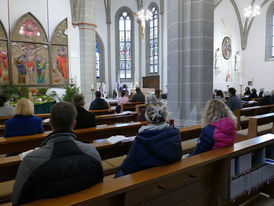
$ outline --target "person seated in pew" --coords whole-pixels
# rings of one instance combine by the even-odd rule
[[[14,115],[14,107],[12,107],[9,103],[8,98],[5,94],[1,94],[0,97],[0,116],[4,117],[5,116],[10,116]]]
[[[259,94],[259,98],[263,98],[264,90],[264,88],[260,88]]]
[[[222,91],[223,90],[217,90],[216,93],[215,97],[214,98],[214,99],[218,99],[224,101],[225,101],[224,95]]]
[[[100,91],[96,91],[95,94],[96,98],[90,105],[89,111],[90,110],[101,110],[108,109],[108,104],[105,100],[101,98],[101,93]]]
[[[252,92],[248,98],[247,100],[250,101],[255,98],[258,98],[257,91],[255,88],[252,88],[251,91]]]
[[[12,195],[12,202],[15,206],[41,199],[55,197],[79,191],[92,186],[97,183],[103,181],[103,172],[100,155],[99,154],[94,146],[88,143],[77,142],[75,133],[72,131],[76,123],[75,119],[77,114],[76,108],[71,103],[65,102],[60,102],[52,106],[51,115],[50,123],[53,130],[43,142],[41,147],[31,152],[25,156],[20,165],[17,173]]]
[[[128,100],[128,96],[126,96],[126,90],[122,90],[121,93],[121,95],[118,99],[118,106],[117,104],[115,111],[117,112],[115,113],[120,113],[121,109],[121,104],[123,104],[128,103],[129,99]]]
[[[249,96],[251,94],[250,87],[246,87],[245,90],[244,96]]]
[[[230,96],[228,100],[227,101],[227,105],[231,110],[233,113],[236,109],[240,109],[243,108],[243,104],[241,99],[240,99],[236,96],[236,92],[235,88],[231,87],[227,90],[229,91],[229,96]]]
[[[265,91],[263,95],[263,98],[259,101],[259,105],[269,105],[273,104],[271,95],[269,91]]]
[[[143,108],[143,110],[142,108],[139,114],[138,121],[146,121],[146,116],[145,116],[147,108]],[[148,96],[147,96],[146,100],[146,104],[148,105],[152,102],[157,102],[157,99],[155,95],[150,95]],[[164,106],[166,106],[165,103]]]
[[[143,93],[142,93],[140,88],[138,86],[136,89],[136,92],[133,96],[131,100],[131,102],[145,102],[145,97]]]
[[[31,135],[35,134],[44,133],[44,129],[42,124],[42,120],[38,117],[34,116],[34,105],[29,99],[23,98],[18,101],[14,111],[15,115],[11,118],[5,122],[5,126],[4,135],[5,138],[9,137],[20,136]]]
[[[274,90],[271,91],[271,96],[273,104],[274,104]]]
[[[205,152],[211,150],[233,145],[236,135],[236,118],[229,108],[225,104],[222,100],[214,99],[209,101],[205,107],[202,118],[202,129],[198,143],[196,147],[190,156]]]
[[[83,95],[81,94],[74,94],[73,97],[73,104],[76,108],[77,112],[76,121],[76,125],[74,129],[80,129],[92,127],[96,127],[96,122],[95,115],[91,112],[87,111],[84,107],[85,103],[85,99]]]
[[[119,171],[116,173],[115,178],[149,168],[153,167],[172,163],[181,160],[182,155],[181,138],[180,133],[178,128],[174,128],[167,123],[167,110],[165,106],[160,102],[151,102],[148,107],[146,113],[146,117],[149,124],[140,128],[138,133],[132,145],[126,158],[122,164]]]

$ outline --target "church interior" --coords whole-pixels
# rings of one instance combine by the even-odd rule
[[[0,0],[0,194],[0,206],[19,205],[116,205],[142,205],[253,206],[274,206],[274,0],[268,0],[23,0]],[[82,179],[74,180],[74,185],[65,185],[65,177],[72,178],[79,162],[73,166],[71,162],[59,168],[72,168],[71,173],[59,180],[52,170],[39,168],[40,174],[33,172],[30,154],[49,145],[48,137],[65,129],[56,129],[60,123],[54,121],[54,107],[65,101],[71,103],[77,110],[73,119],[75,128],[69,129],[76,139],[73,144],[86,143],[96,150],[99,156],[103,179],[85,187],[77,186]],[[17,116],[30,116],[38,118],[42,127],[42,131],[25,133],[28,126],[34,131],[34,124],[26,126],[22,134],[18,133],[20,126],[11,127],[9,122]],[[87,125],[87,116],[80,118],[79,107],[93,116],[94,126],[78,127],[77,122]],[[22,114],[23,109],[19,110],[22,98],[31,103],[33,112],[29,115]],[[35,178],[29,183],[20,184],[19,175],[30,172],[23,179]],[[38,178],[48,173],[53,178],[46,178],[48,182],[55,180],[54,184],[47,184]],[[68,120],[73,111],[64,111],[58,114]],[[98,107],[97,102],[105,102],[106,107]],[[63,193],[58,191],[61,184],[66,188]],[[87,152],[80,149],[82,154],[87,159]],[[48,163],[54,155],[50,156],[43,165]],[[35,196],[41,191],[47,195]],[[39,188],[42,181],[45,188]]]

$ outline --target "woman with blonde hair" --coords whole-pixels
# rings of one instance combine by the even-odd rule
[[[159,102],[151,102],[148,106],[146,113],[146,118],[149,124],[140,128],[138,133],[130,149],[126,159],[125,159],[115,177],[118,177],[136,172],[142,170],[153,167],[172,163],[180,160],[182,156],[181,138],[180,133],[178,128],[174,128],[167,123],[167,111],[166,107],[163,103]]]
[[[236,118],[229,108],[226,105],[222,100],[214,99],[209,101],[205,107],[204,112],[202,118],[202,129],[198,143],[195,149],[191,155],[195,155],[211,150],[233,145],[236,136],[236,132],[235,128],[236,124]]]
[[[29,99],[23,98],[18,101],[18,102],[14,111],[15,115],[10,119],[5,122],[5,126],[4,137],[9,137],[20,136],[36,134],[40,133],[44,133],[44,129],[42,125],[42,119],[38,118],[39,117],[34,116],[34,105]]]

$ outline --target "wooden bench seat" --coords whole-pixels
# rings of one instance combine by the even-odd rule
[[[274,113],[270,113],[266,114],[254,116],[249,119],[248,136],[250,137],[254,137],[258,136],[259,132],[263,132],[258,129],[258,127],[262,125],[268,124],[270,123],[269,127],[265,128],[266,130],[266,132],[274,132]]]
[[[145,103],[143,102],[127,102],[129,103],[121,104],[121,111],[120,109],[121,112],[128,111],[136,111],[136,105],[143,104]]]
[[[132,141],[128,142],[122,142],[115,144],[111,144],[104,140],[103,138],[92,143],[96,148],[100,155],[103,161],[104,160],[114,158],[126,155],[128,152],[131,145]],[[18,167],[21,161],[20,162],[19,156],[13,156],[11,157],[4,157],[0,158],[0,172],[1,170],[0,182],[8,181],[9,180],[14,179]],[[190,140],[198,137],[200,133],[201,129],[200,125],[190,127],[182,128],[181,127],[180,132],[182,141]],[[107,162],[118,167],[118,165],[113,162],[117,162],[117,158],[112,161]],[[17,152],[19,151],[15,149],[11,149],[8,153],[12,153]],[[35,147],[30,148],[29,146],[29,150]],[[191,132],[191,128],[193,132],[192,134]],[[119,161],[122,162],[121,158]],[[0,150],[2,153],[1,149],[0,147]],[[117,172],[117,167],[116,170]]]
[[[234,113],[237,118],[237,125],[236,129],[237,131],[248,128],[248,122],[250,117],[262,114],[270,113],[274,111],[274,105],[266,105],[262,106],[256,106],[240,109],[235,110]]]
[[[27,206],[52,205],[56,205],[60,206],[65,205],[96,205],[107,206],[117,205],[122,206],[139,205],[143,206],[148,205],[182,205],[187,206],[197,205],[201,206],[238,205],[248,199],[262,190],[268,191],[271,196],[274,196],[273,187],[273,181],[268,184],[262,184],[263,188],[258,188],[258,190],[250,191],[250,195],[243,193],[234,200],[234,204],[229,194],[231,181],[230,174],[231,159],[250,152],[256,151],[270,145],[274,145],[274,134],[269,134],[259,137],[250,139],[225,148],[214,150],[190,157],[169,165],[152,168],[138,172],[105,182],[97,184],[94,186],[78,192],[60,197],[40,200],[25,205]]]

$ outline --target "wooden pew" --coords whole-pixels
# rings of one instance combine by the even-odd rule
[[[258,126],[264,125],[270,123],[272,123],[273,124],[272,129],[270,132],[274,133],[274,113],[267,113],[269,114],[265,114],[254,116],[249,119],[248,130],[248,137],[255,137],[259,135],[258,128]]]
[[[269,195],[274,196],[273,185],[273,178],[261,181],[260,188],[243,192],[234,199],[230,194],[232,181],[230,169],[232,159],[240,156],[274,144],[274,134],[269,134],[260,137],[254,138],[238,143],[233,146],[220,149],[214,150],[185,159],[169,165],[152,168],[138,172],[105,182],[99,183],[94,186],[78,192],[55,198],[45,199],[26,204],[24,206],[55,205],[62,206],[69,205],[73,206],[86,205],[92,206],[95,205],[122,206],[141,205],[139,206],[154,205],[179,205],[190,206],[194,205],[205,206],[219,206],[238,205],[263,190]],[[263,164],[261,167],[265,169],[267,166]],[[259,168],[253,168],[253,172]],[[274,173],[270,176],[274,177]],[[241,174],[249,176],[249,174]],[[236,179],[240,177],[235,176]]]
[[[115,109],[106,109],[102,110],[90,110],[90,112],[92,112],[96,115],[94,116],[102,115],[111,114],[115,114]]]
[[[136,111],[136,105],[143,104],[145,103],[143,102],[127,102],[129,103],[121,104],[121,112],[130,110],[131,111]]]
[[[104,160],[111,158],[122,156],[127,154],[133,141],[134,140],[127,142],[120,142],[116,144],[111,144],[106,141],[106,139],[100,139],[91,144],[95,146],[101,157],[103,161]],[[19,157],[20,156],[14,156],[10,157],[4,157],[0,158],[0,169],[1,173],[0,178],[0,182],[3,182],[11,180],[15,178],[18,167],[21,161]],[[180,128],[180,133],[182,141],[184,141],[196,138],[200,135],[201,129],[201,125],[196,125],[190,127]],[[14,147],[10,147],[10,150],[9,150],[5,152],[10,153],[19,152],[13,144]],[[35,148],[30,143],[28,150]],[[112,170],[113,173],[117,172],[117,170]],[[2,154],[2,150],[0,149],[0,150]]]
[[[90,110],[90,112],[92,112],[96,115],[94,116],[102,115],[111,114],[115,114],[115,109],[107,109],[103,110]],[[47,114],[36,114],[34,115],[44,120],[45,119],[50,118],[51,114],[49,113],[45,113]],[[4,124],[6,120],[10,119],[13,116],[7,116],[5,117],[0,117],[0,124]]]
[[[244,108],[235,110],[234,113],[237,118],[237,125],[236,129],[237,131],[239,130],[248,128],[248,120],[242,121],[241,120],[241,116],[253,116],[261,114],[269,113],[274,111],[274,105],[266,105],[262,106],[257,106]]]
[[[138,114],[139,113],[135,112],[128,111],[128,112],[116,114],[100,115],[96,116],[96,124],[99,125],[105,124],[109,125],[119,123],[126,123],[134,121],[137,121],[138,115]]]
[[[129,111],[125,113],[114,114],[100,115],[96,116],[96,124],[99,125],[105,125],[103,124],[109,125],[119,123],[126,123],[139,120],[138,119],[138,113]],[[50,131],[52,130],[48,122],[47,123],[43,123],[44,129],[46,131]],[[3,123],[1,126],[0,124],[0,136],[3,136],[4,132],[5,126]]]

